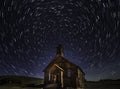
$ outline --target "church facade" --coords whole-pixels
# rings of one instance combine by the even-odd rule
[[[65,89],[69,88],[78,89],[84,89],[85,85],[85,74],[80,67],[75,64],[71,62],[63,56],[63,48],[60,44],[57,48],[57,53],[55,57],[48,65],[44,70],[44,83],[46,86],[49,85],[56,85],[57,88],[61,88]],[[54,87],[51,88],[54,89]]]

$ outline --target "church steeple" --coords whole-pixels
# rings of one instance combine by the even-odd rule
[[[64,50],[61,44],[60,44],[56,47],[57,49],[57,54],[55,55],[59,56],[57,55],[62,56],[63,56],[63,50]]]

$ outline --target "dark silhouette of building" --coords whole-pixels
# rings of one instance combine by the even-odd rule
[[[44,70],[44,84],[47,86],[51,86],[52,88],[53,89],[54,89],[54,85],[55,86],[58,88],[56,89],[61,88],[67,88],[71,87],[69,88],[80,89],[84,89],[85,85],[85,74],[80,67],[75,64],[71,62],[63,56],[63,50],[64,50],[62,46],[60,44],[57,48],[57,53],[55,57]]]

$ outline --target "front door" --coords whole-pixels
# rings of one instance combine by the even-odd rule
[[[60,74],[58,72],[56,75],[56,83],[58,84],[60,81]]]

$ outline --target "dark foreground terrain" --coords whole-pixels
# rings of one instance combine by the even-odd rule
[[[0,76],[0,89],[43,89],[44,84],[43,83],[43,79],[39,78],[28,77],[22,76]],[[86,89],[120,89],[120,79],[116,80],[115,80],[105,79],[107,80],[93,81],[86,81]]]
[[[41,89],[42,86],[43,88],[43,79],[39,78],[28,77],[24,76],[0,76],[0,89]]]
[[[115,80],[105,79],[107,80],[102,80],[98,81],[94,82],[96,81],[87,81],[86,84],[86,89],[120,89],[120,79],[116,80]]]
[[[24,87],[13,86],[15,87],[2,86],[0,86],[0,89],[41,89],[43,88],[38,88],[26,87],[22,88]]]

